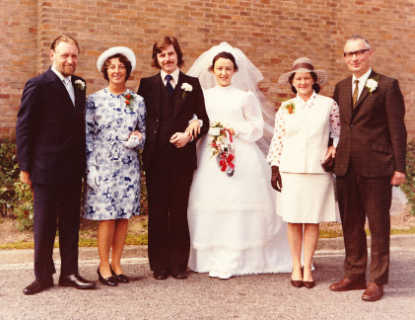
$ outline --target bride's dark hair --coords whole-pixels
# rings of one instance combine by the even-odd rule
[[[221,58],[227,59],[231,60],[234,66],[234,70],[237,71],[238,69],[238,67],[236,61],[234,57],[231,53],[224,51],[223,51],[219,53],[213,58],[211,66],[209,67],[209,71],[213,71],[214,67],[215,64],[218,59]]]

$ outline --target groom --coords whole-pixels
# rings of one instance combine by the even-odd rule
[[[391,196],[392,186],[397,186],[405,181],[406,132],[404,121],[405,107],[403,97],[397,80],[387,77],[372,70],[370,61],[373,51],[367,40],[359,36],[354,36],[347,40],[344,49],[344,61],[353,75],[336,84],[334,98],[340,107],[341,134],[336,153],[335,169],[339,206],[342,222],[346,255],[344,265],[345,271],[343,279],[329,287],[333,291],[342,291],[360,289],[366,289],[361,297],[365,301],[377,301],[383,296],[383,286],[388,282]],[[369,281],[366,286],[367,245],[364,227],[366,216],[368,220],[371,237],[371,255]]]
[[[190,77],[181,72],[179,68],[183,65],[182,51],[176,38],[167,36],[153,44],[152,65],[161,71],[151,77],[141,79],[138,94],[144,98],[146,106],[146,142],[143,158],[146,175],[149,204],[148,248],[150,267],[154,274],[154,278],[162,281],[170,275],[178,279],[185,279],[190,247],[189,233],[187,219],[187,210],[189,194],[193,173],[197,165],[195,140],[188,132],[194,123],[201,124],[199,137],[207,132],[209,128],[209,120],[206,114],[203,93],[197,78]],[[200,119],[189,124],[189,120],[195,118]]]
[[[68,286],[84,289],[94,288],[95,284],[84,279],[78,274],[78,235],[80,219],[81,182],[85,171],[85,80],[73,75],[76,70],[79,48],[76,40],[66,35],[61,35],[52,42],[50,52],[51,68],[37,77],[31,79],[25,84],[17,119],[16,132],[17,154],[20,171],[20,180],[32,187],[34,194],[34,236],[35,248],[34,261],[35,281],[22,291],[27,295],[36,294],[53,286],[52,276],[55,271],[52,255],[57,225],[59,229],[59,243],[61,259],[61,271],[59,281],[59,286]]]

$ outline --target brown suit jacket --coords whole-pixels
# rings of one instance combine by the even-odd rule
[[[335,171],[336,176],[344,176],[351,165],[356,173],[361,176],[370,177],[392,176],[394,171],[405,172],[406,142],[406,131],[404,121],[405,107],[403,98],[398,81],[372,71],[369,79],[375,79],[378,83],[377,87],[371,94],[366,86],[363,90],[355,107],[352,106],[352,80],[351,76],[337,83],[334,93],[334,100],[338,103],[340,110],[341,133],[336,152]]]

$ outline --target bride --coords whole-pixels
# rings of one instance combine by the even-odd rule
[[[198,149],[198,169],[195,173],[190,194],[188,210],[188,218],[191,240],[189,268],[197,272],[209,272],[209,276],[226,280],[235,275],[266,273],[290,272],[292,267],[290,253],[286,237],[286,226],[275,213],[275,193],[269,184],[270,170],[263,154],[255,142],[263,136],[264,121],[261,112],[261,106],[256,93],[256,83],[263,78],[259,71],[240,50],[224,42],[202,54],[190,69],[189,74],[198,77],[204,90],[206,108],[211,125],[208,135],[201,140]]]

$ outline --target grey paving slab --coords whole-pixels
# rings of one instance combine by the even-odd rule
[[[51,289],[34,296],[23,296],[22,289],[33,280],[32,250],[12,250],[0,251],[0,320],[19,319],[136,319],[140,320],[167,319],[179,320],[184,319],[296,319],[324,320],[329,319],[342,320],[356,319],[367,320],[412,319],[415,312],[415,280],[414,273],[415,249],[413,237],[400,237],[397,241],[393,240],[392,245],[390,283],[385,289],[384,299],[374,303],[363,302],[360,298],[362,291],[335,293],[328,290],[329,284],[342,276],[343,252],[341,248],[321,244],[315,260],[317,268],[314,274],[317,286],[310,290],[303,288],[293,288],[289,282],[289,274],[281,274],[255,275],[235,277],[227,281],[209,278],[206,274],[191,273],[187,280],[178,280],[171,278],[164,281],[157,281],[152,278],[145,255],[146,247],[128,247],[124,258],[125,272],[134,279],[131,283],[113,288],[105,287],[99,284],[96,290],[84,291],[56,286]],[[96,248],[87,248],[80,251],[81,274],[90,279],[97,279],[96,270],[97,263]]]

